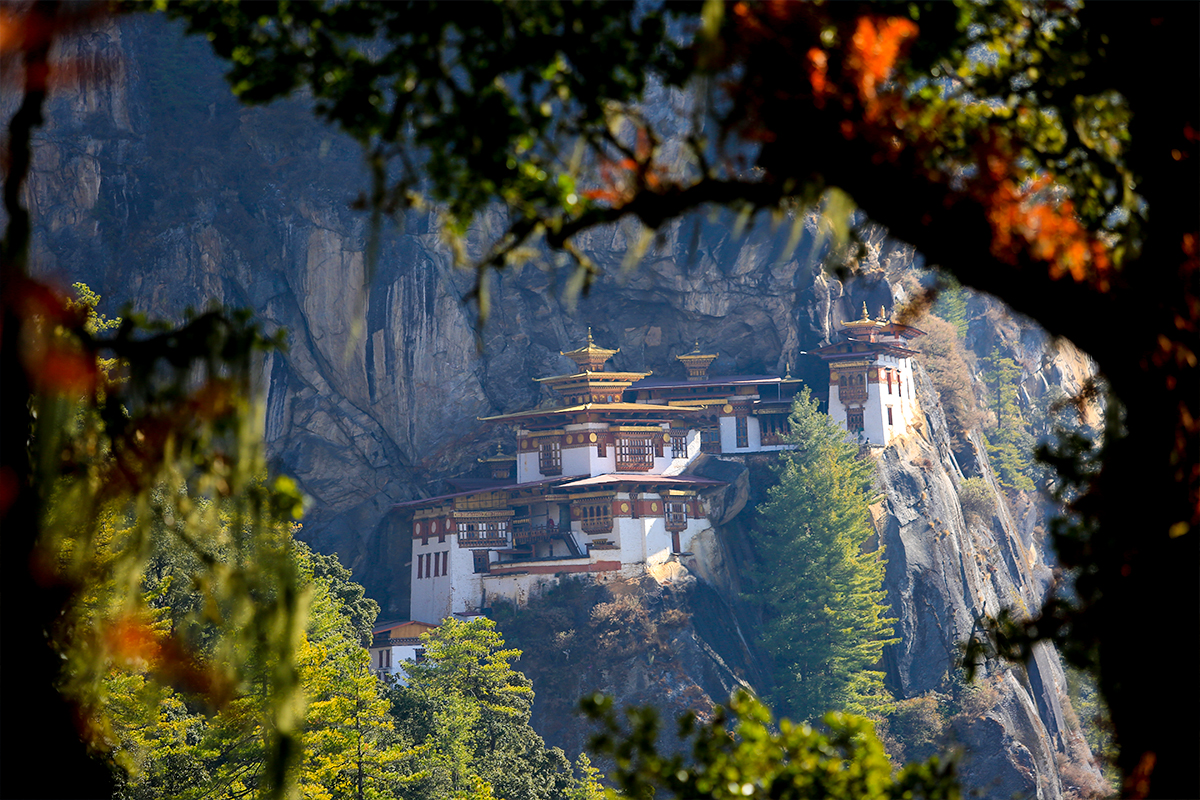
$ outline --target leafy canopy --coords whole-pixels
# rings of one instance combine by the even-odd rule
[[[723,800],[737,798],[877,800],[919,797],[952,799],[961,797],[953,764],[932,756],[927,762],[907,765],[895,773],[869,719],[833,712],[823,716],[824,730],[783,719],[776,722],[767,708],[745,691],[737,692],[726,707],[717,706],[709,720],[702,723],[690,715],[679,721],[679,738],[690,746],[689,756],[662,754],[659,748],[659,722],[653,708],[627,709],[628,727],[622,725],[612,707],[612,699],[597,695],[583,700],[583,710],[602,727],[592,744],[596,752],[612,758],[617,766],[612,777],[624,796],[638,800],[658,796],[659,789],[677,798]]]

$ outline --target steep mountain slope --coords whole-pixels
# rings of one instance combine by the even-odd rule
[[[620,226],[587,234],[578,244],[606,269],[591,293],[572,304],[564,290],[570,274],[532,263],[493,277],[493,315],[477,342],[473,311],[461,302],[472,278],[454,270],[432,214],[413,214],[385,231],[379,264],[367,275],[365,218],[347,206],[365,184],[356,146],[310,121],[302,100],[249,110],[229,99],[204,44],[181,40],[176,29],[156,19],[136,17],[100,27],[64,45],[62,55],[97,67],[52,102],[26,194],[36,221],[34,262],[45,276],[88,283],[105,297],[111,315],[127,300],[146,313],[169,316],[212,301],[252,308],[266,327],[290,331],[290,349],[263,362],[267,438],[275,468],[295,476],[312,500],[303,535],[320,550],[338,552],[391,618],[407,615],[408,537],[393,503],[442,490],[441,480],[478,469],[477,458],[511,437],[505,430],[480,426],[476,418],[536,404],[539,389],[530,379],[569,367],[558,351],[579,345],[589,324],[603,345],[622,348],[612,366],[675,375],[674,356],[698,341],[720,353],[714,374],[791,370],[820,390],[828,383],[824,365],[804,353],[836,335],[839,320],[904,300],[899,277],[914,266],[915,253],[876,234],[859,278],[846,286],[823,273],[813,219],[793,254],[765,223],[736,238],[726,218],[692,217],[665,230],[636,271],[620,270],[634,231]],[[942,688],[978,613],[1037,605],[1048,575],[1034,512],[1014,522],[1003,507],[992,520],[966,520],[955,492],[964,475],[991,476],[981,446],[966,464],[953,454],[935,396],[923,385],[926,425],[879,456],[885,504],[877,521],[889,557],[888,586],[903,640],[885,659],[890,681],[902,698]],[[739,565],[755,556],[738,532],[753,521],[743,512],[717,528],[727,569],[697,586],[686,573],[628,590],[655,614],[683,610],[656,628],[655,660],[634,648],[604,676],[581,664],[578,680],[548,683],[529,659],[542,699],[535,720],[551,740],[580,744],[580,733],[562,722],[577,693],[601,687],[631,701],[660,701],[667,710],[719,701],[739,680],[762,686],[764,672],[742,640],[747,612],[738,607]],[[970,785],[996,798],[1017,791],[1054,799],[1064,795],[1055,756],[1085,764],[1076,729],[1060,706],[1065,684],[1055,653],[1046,648],[1025,671],[988,665],[996,696],[964,731],[963,740],[976,755],[967,768]],[[980,349],[998,337],[1020,342],[1028,389],[1078,385],[1087,363],[1016,323],[981,323],[970,332]],[[501,224],[497,216],[480,223],[480,234]],[[605,603],[616,603],[622,592],[611,586]]]

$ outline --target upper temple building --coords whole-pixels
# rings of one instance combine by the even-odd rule
[[[852,437],[866,445],[882,448],[922,418],[916,397],[913,373],[915,351],[906,347],[909,341],[924,334],[919,329],[888,320],[882,307],[878,317],[871,320],[864,302],[861,319],[843,322],[844,340],[817,349],[814,353],[829,364],[830,380],[828,412],[833,419],[843,425]]]
[[[537,408],[481,419],[515,429],[516,451],[481,458],[492,477],[457,481],[463,491],[400,504],[412,512],[411,620],[435,624],[447,616],[480,614],[497,595],[521,603],[542,584],[568,573],[631,577],[671,561],[681,561],[703,576],[717,546],[706,508],[705,491],[724,487],[721,482],[689,473],[703,454],[736,455],[783,449],[789,409],[800,380],[762,375],[709,376],[708,369],[717,355],[696,350],[678,357],[680,378],[659,378],[648,372],[606,371],[607,362],[619,351],[598,346],[589,331],[583,347],[562,353],[577,366],[567,374],[537,378],[548,396]]]

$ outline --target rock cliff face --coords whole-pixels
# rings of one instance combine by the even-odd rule
[[[366,185],[355,145],[310,121],[303,100],[245,109],[229,99],[208,49],[155,18],[137,17],[106,24],[61,46],[61,56],[92,65],[78,85],[56,96],[35,145],[35,166],[25,194],[35,218],[34,262],[43,275],[65,284],[82,280],[106,298],[102,311],[114,315],[127,300],[151,315],[168,316],[215,301],[253,309],[266,327],[288,329],[290,348],[263,363],[267,440],[275,469],[294,475],[312,500],[302,535],[321,551],[336,551],[391,618],[407,614],[408,544],[392,504],[441,489],[441,479],[471,473],[478,457],[512,436],[508,431],[480,426],[475,418],[534,405],[539,391],[531,379],[570,367],[558,352],[579,345],[589,324],[603,345],[621,348],[613,366],[675,375],[674,357],[697,341],[719,353],[715,373],[782,371],[786,365],[820,391],[828,384],[824,365],[802,353],[830,339],[838,321],[900,299],[887,277],[913,266],[913,252],[876,236],[862,277],[847,286],[823,274],[814,235],[805,235],[793,254],[784,254],[784,239],[763,222],[736,238],[726,220],[695,216],[665,229],[636,271],[619,268],[635,231],[619,226],[590,233],[577,243],[606,270],[590,294],[573,303],[566,290],[568,273],[534,263],[493,276],[493,315],[477,341],[473,310],[461,302],[472,278],[455,271],[432,214],[412,214],[384,231],[380,262],[369,275],[365,259],[366,223],[347,203]],[[1036,605],[1046,577],[1040,541],[1002,512],[993,521],[965,521],[954,490],[965,468],[950,453],[936,399],[925,386],[928,425],[879,460],[888,502],[881,536],[890,557],[888,580],[903,640],[888,657],[889,676],[903,697],[939,686],[978,612]],[[1026,671],[997,672],[1000,699],[972,736],[979,752],[967,772],[989,796],[1008,797],[1010,789],[1055,799],[1063,793],[1054,768],[1055,752],[1086,759],[1058,703],[1064,683],[1056,654],[1046,649]],[[718,702],[737,680],[696,625],[678,634],[678,671]],[[637,692],[605,683],[627,699],[652,698],[655,670],[645,664]],[[1045,351],[1033,333],[1024,335],[1031,364]],[[714,615],[723,602],[707,596],[696,607]],[[738,586],[735,568],[719,582],[726,591]],[[501,225],[499,217],[482,220],[480,234]],[[989,475],[982,457],[969,471]],[[1042,369],[1045,386],[1062,377]]]
[[[925,424],[885,449],[878,461],[884,513],[877,521],[888,561],[886,583],[901,642],[884,652],[889,681],[900,697],[911,697],[945,686],[946,676],[962,660],[958,645],[969,637],[977,619],[1005,607],[1027,611],[1038,607],[1049,583],[1050,569],[1043,559],[1042,544],[1013,520],[986,459],[986,452],[977,436],[972,437],[975,464],[959,465],[952,452],[945,419],[930,381],[921,372],[917,384],[919,400],[926,412]],[[1088,765],[1090,754],[1076,724],[1067,722],[1064,706],[1066,678],[1055,650],[1041,645],[1025,667],[991,663],[980,669],[990,690],[990,708],[963,733],[967,746],[963,767],[968,783],[994,797],[1023,796],[1058,798],[1078,787],[1064,787],[1059,777],[1059,760]],[[995,502],[995,511],[989,520],[964,513],[956,490],[964,478],[964,471],[984,477]]]

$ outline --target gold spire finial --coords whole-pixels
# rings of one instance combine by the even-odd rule
[[[791,379],[790,370],[790,361],[785,362],[785,374],[784,379]]]
[[[861,319],[865,321],[870,319],[868,310],[867,305],[865,301],[863,301],[862,308],[862,315]]]
[[[587,341],[588,345],[593,345],[594,343],[591,326],[588,326],[587,333]]]
[[[882,321],[887,321],[887,316],[885,306],[881,303],[878,319]]]

